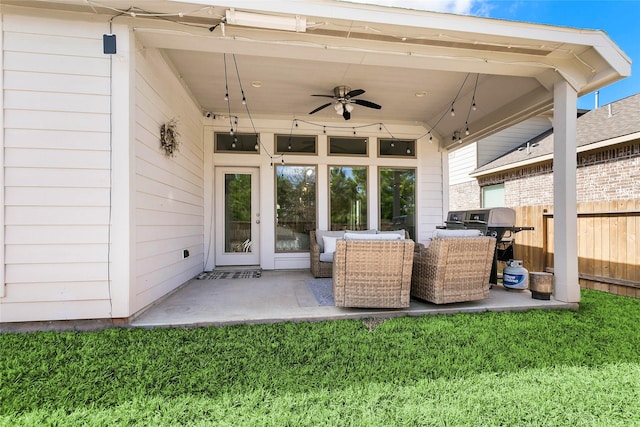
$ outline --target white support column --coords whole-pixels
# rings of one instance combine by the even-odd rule
[[[111,205],[110,278],[109,291],[112,303],[111,310],[111,318],[126,318],[135,313],[136,282],[135,273],[135,231],[134,227],[135,205],[134,131],[133,126],[135,103],[135,71],[134,67],[135,55],[135,41],[127,25],[114,25],[113,30],[117,37],[117,54],[111,56],[111,110],[111,166]]]
[[[576,184],[577,152],[576,140],[577,114],[577,92],[564,80],[554,86],[554,146],[553,163],[554,197],[554,265],[555,284],[554,299],[565,302],[580,302],[580,289],[578,277],[577,232],[577,207]]]

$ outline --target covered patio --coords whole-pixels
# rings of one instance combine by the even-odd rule
[[[334,320],[339,319],[362,319],[461,313],[474,313],[488,311],[517,311],[533,309],[577,309],[578,304],[559,301],[532,299],[530,291],[509,290],[499,285],[493,286],[488,299],[470,302],[439,305],[412,299],[410,307],[403,309],[364,309],[342,308],[329,305],[320,305],[306,281],[313,279],[310,273],[304,270],[289,270],[285,271],[264,271],[260,278],[236,279],[218,279],[192,280],[130,320],[130,327],[176,327],[263,323]]]
[[[307,237],[310,230],[386,229],[400,219],[417,244],[429,239],[448,211],[448,152],[540,114],[554,114],[554,154],[555,302],[539,302],[543,306],[572,307],[580,300],[576,243],[576,98],[630,75],[630,59],[602,32],[325,0],[296,1],[224,0],[2,0],[4,114],[2,144],[4,158],[1,250],[0,323],[96,319],[125,320],[137,325],[248,322],[440,312],[451,310],[522,309],[537,303],[528,295],[493,291],[489,301],[439,308],[414,302],[408,311],[364,311],[315,306],[304,288],[310,261]],[[265,274],[259,279],[193,280],[202,270],[257,265]],[[338,213],[337,185],[346,182],[354,188]],[[401,177],[410,183],[405,202],[388,182]],[[180,134],[179,147],[165,138],[167,128]]]

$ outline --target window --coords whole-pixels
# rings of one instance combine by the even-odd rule
[[[482,208],[505,207],[505,202],[504,183],[495,185],[482,187]]]
[[[303,166],[283,165],[276,167],[276,252],[296,252],[309,250],[309,231],[316,228],[316,166]]]
[[[330,230],[363,230],[368,228],[367,219],[367,167],[333,166],[329,168],[330,202]]]
[[[363,137],[329,137],[329,155],[334,155],[367,156],[367,143],[368,139]]]
[[[316,136],[290,135],[276,135],[276,152],[279,154],[287,153],[294,154],[317,154],[316,143]]]
[[[415,225],[414,221],[415,211],[415,181],[416,173],[414,169],[380,168],[379,173],[380,199],[380,229],[385,230],[404,229],[409,232],[412,239],[415,239]]]
[[[215,133],[215,152],[223,152],[246,153],[248,152],[255,153],[259,151],[258,134],[237,134],[231,135],[228,133]]]
[[[415,140],[386,139],[379,139],[378,143],[379,157],[408,157],[415,158]]]

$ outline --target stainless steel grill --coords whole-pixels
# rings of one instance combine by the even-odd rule
[[[497,283],[497,261],[501,261],[505,262],[514,258],[514,242],[515,234],[521,231],[530,230],[534,230],[534,227],[522,226],[515,226],[516,214],[514,209],[502,207],[500,208],[495,208],[455,211],[448,212],[446,221],[444,226],[437,227],[443,229],[473,229],[478,230],[484,235],[495,237],[497,241],[490,281],[493,285]]]

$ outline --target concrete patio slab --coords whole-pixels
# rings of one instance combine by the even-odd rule
[[[292,270],[288,271],[263,271],[262,277],[254,279],[232,279],[192,280],[130,320],[130,327],[158,327],[222,325],[295,321],[317,321],[339,319],[348,319],[446,314],[467,312],[502,311],[517,311],[533,309],[577,309],[579,304],[562,302],[552,299],[548,301],[533,299],[529,290],[520,291],[508,290],[501,286],[494,286],[488,299],[472,302],[437,305],[412,299],[410,307],[403,309],[367,309],[343,308],[332,306],[320,306],[304,280],[312,278],[308,270]]]

